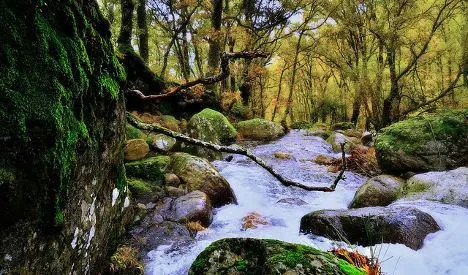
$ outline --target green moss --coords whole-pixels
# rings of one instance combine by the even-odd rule
[[[363,275],[367,274],[364,270],[355,266],[344,260],[340,259],[338,261],[338,265],[343,273],[347,275]]]
[[[30,213],[26,208],[33,209],[34,217],[52,224],[63,220],[62,210],[66,203],[68,194],[68,185],[76,168],[78,160],[82,155],[77,155],[78,146],[83,149],[95,148],[107,135],[104,127],[89,126],[96,120],[101,119],[102,111],[92,109],[97,107],[96,102],[105,102],[107,108],[114,108],[120,95],[119,83],[123,79],[122,68],[115,60],[110,42],[102,38],[100,32],[93,29],[99,24],[91,24],[85,20],[86,16],[82,14],[81,4],[72,2],[62,5],[27,6],[14,5],[4,1],[0,3],[0,17],[2,22],[9,22],[0,26],[0,39],[2,43],[0,50],[0,119],[0,145],[6,152],[0,156],[0,166],[15,165],[21,167],[21,173],[15,174],[16,181],[29,181],[29,187],[36,192],[37,200],[21,201],[28,197],[22,195],[20,187],[15,186],[15,181],[9,184],[8,193],[0,194],[0,198],[9,197],[14,203],[9,206],[21,213]],[[87,6],[87,10],[93,11],[98,6]],[[96,13],[95,23],[103,19]],[[100,91],[108,91],[111,96],[104,94],[98,95]]]
[[[140,179],[133,178],[129,178],[127,181],[128,185],[129,188],[132,193],[138,196],[140,196],[151,192],[152,190],[149,183],[146,182]]]
[[[376,139],[375,144],[376,151],[396,151],[401,150],[406,153],[416,152],[423,149],[425,143],[432,140],[441,142],[463,140],[463,137],[468,136],[468,129],[466,121],[466,117],[468,117],[468,109],[460,110],[446,110],[435,114],[420,116],[395,123],[381,130]]]
[[[146,136],[142,131],[127,123],[126,126],[126,136],[127,140],[134,139],[142,139],[146,138]]]
[[[159,183],[163,183],[165,173],[169,165],[171,160],[169,156],[158,156],[156,157],[152,157],[144,160],[127,163],[125,165],[127,174],[131,177],[135,177],[154,181]]]
[[[331,127],[332,130],[341,130],[354,129],[355,127],[355,125],[351,122],[340,122],[333,124]]]
[[[224,115],[212,109],[206,108],[192,117],[189,122],[188,127],[191,133],[195,138],[199,138],[203,140],[216,143],[233,141],[237,135],[237,131],[234,127]]]
[[[169,115],[162,115],[160,118],[163,126],[174,131],[179,131],[180,128],[179,125],[180,122],[174,117]]]

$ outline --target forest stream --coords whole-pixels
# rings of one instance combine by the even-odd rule
[[[243,237],[277,239],[288,242],[305,244],[325,250],[340,247],[347,247],[358,250],[363,254],[371,257],[371,248],[382,264],[382,273],[390,274],[468,274],[468,250],[465,242],[468,238],[468,219],[460,218],[468,216],[468,209],[462,207],[423,200],[415,201],[398,200],[393,204],[414,206],[434,217],[442,230],[426,236],[422,249],[415,251],[402,244],[379,244],[371,247],[349,246],[344,242],[337,242],[318,236],[299,234],[299,226],[301,217],[312,211],[323,209],[346,209],[351,201],[357,188],[366,181],[366,177],[347,171],[345,180],[340,182],[335,192],[326,193],[320,192],[310,192],[295,188],[285,187],[264,170],[245,157],[235,155],[231,161],[217,161],[213,163],[220,172],[229,182],[237,197],[238,205],[227,205],[215,210],[213,222],[206,230],[199,232],[193,242],[176,242],[166,245],[162,245],[148,254],[145,270],[147,274],[186,274],[190,266],[199,253],[216,240],[231,237]],[[311,161],[319,154],[335,157],[340,157],[331,148],[329,144],[319,137],[306,135],[303,131],[294,130],[279,140],[266,144],[252,146],[253,152],[264,159],[277,170],[292,179],[305,183],[320,186],[328,186],[334,179],[336,175],[328,171],[326,166],[318,165]],[[269,224],[242,231],[242,218],[252,212],[256,212],[267,219]],[[278,159],[273,156],[278,151],[290,153],[293,157],[289,159]],[[282,199],[286,199],[287,203],[277,202]]]

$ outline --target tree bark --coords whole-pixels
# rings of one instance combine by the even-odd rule
[[[135,6],[133,0],[120,0],[121,6],[121,26],[119,36],[117,42],[119,46],[120,47],[124,48],[128,47],[132,47],[131,44],[132,33],[133,27],[133,13]]]
[[[346,162],[344,148],[345,144],[341,144],[343,165],[340,172],[330,187],[325,187],[309,186],[288,179],[275,171],[272,167],[268,165],[260,158],[256,156],[249,150],[241,147],[225,146],[214,144],[186,136],[177,132],[172,131],[156,124],[147,124],[140,121],[131,114],[127,112],[127,121],[133,126],[139,129],[144,130],[152,131],[166,135],[181,141],[195,145],[202,146],[215,151],[237,154],[246,156],[266,170],[282,184],[286,186],[294,186],[309,191],[314,191],[331,192],[335,191],[337,185],[340,180],[343,179],[343,175],[346,168]]]
[[[149,36],[147,22],[147,15],[146,8],[147,0],[139,0],[138,4],[137,13],[138,36],[139,40],[139,53],[142,58],[145,62],[145,64],[148,64],[149,56],[149,47],[148,40]]]

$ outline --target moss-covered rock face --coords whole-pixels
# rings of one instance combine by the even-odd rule
[[[386,172],[396,174],[411,171],[416,172],[421,171],[442,170],[461,166],[468,165],[468,125],[468,109],[460,110],[448,110],[435,114],[422,116],[413,118],[396,123],[382,130],[377,136],[375,143],[376,154],[380,167]]]
[[[108,24],[101,14],[96,1],[67,1],[35,0],[15,1],[0,1],[0,122],[0,221],[0,259],[9,259],[2,262],[2,272],[26,270],[32,273],[99,273],[104,266],[102,262],[107,256],[122,228],[122,216],[126,195],[125,172],[122,160],[122,151],[124,135],[124,98],[119,86],[125,75],[113,52]]]
[[[284,134],[284,128],[279,124],[274,122],[258,118],[253,119],[239,122],[237,125],[238,132],[245,138],[256,140],[261,140],[266,141],[273,140],[279,137]]]
[[[273,240],[266,239],[234,238],[229,238],[217,241],[213,243],[200,254],[193,263],[189,271],[190,275],[201,274],[271,274],[335,274],[362,275],[366,274],[364,270],[355,267],[343,260],[339,259],[333,255],[304,245],[294,244]]]

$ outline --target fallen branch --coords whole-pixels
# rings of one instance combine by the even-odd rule
[[[259,52],[249,52],[245,52],[223,53],[221,57],[221,70],[219,74],[213,76],[202,78],[192,81],[186,83],[166,90],[162,94],[150,95],[144,95],[141,91],[137,90],[130,90],[126,93],[132,94],[142,100],[154,100],[163,98],[177,93],[188,88],[195,86],[200,84],[207,85],[222,81],[228,77],[230,73],[229,63],[231,59],[250,59],[262,57],[264,58],[269,56],[265,53]]]
[[[343,165],[339,174],[330,187],[319,187],[309,186],[287,179],[278,173],[271,167],[266,164],[262,159],[254,155],[250,150],[240,147],[224,146],[215,144],[192,138],[187,136],[170,130],[155,124],[148,124],[141,122],[138,118],[127,112],[127,121],[133,126],[139,129],[157,132],[171,137],[181,141],[200,146],[217,151],[242,155],[246,156],[262,167],[266,170],[285,186],[294,186],[309,191],[333,192],[341,179],[343,179],[343,175],[346,168],[346,162],[344,148],[345,144],[341,144]]]

